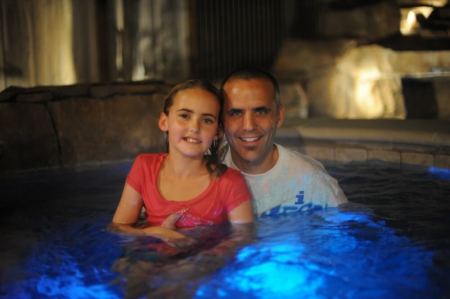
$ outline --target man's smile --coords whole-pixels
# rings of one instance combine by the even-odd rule
[[[262,136],[242,136],[237,138],[243,142],[247,143],[251,143],[256,142],[262,138]]]

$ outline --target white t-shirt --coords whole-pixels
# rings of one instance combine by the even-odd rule
[[[286,148],[277,144],[279,156],[277,162],[273,168],[262,174],[248,174],[241,171],[245,178],[253,197],[253,207],[256,214],[262,216],[281,214],[300,213],[309,213],[329,207],[335,207],[348,201],[346,197],[335,179],[330,176],[320,162],[298,152]],[[232,160],[230,151],[229,150],[223,162],[228,166],[239,170]]]

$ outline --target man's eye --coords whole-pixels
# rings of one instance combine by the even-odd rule
[[[230,116],[233,117],[241,116],[242,114],[242,112],[238,110],[230,110],[226,113]]]
[[[258,108],[260,109],[256,109],[255,112],[258,115],[267,115],[270,111],[270,109],[264,108]]]

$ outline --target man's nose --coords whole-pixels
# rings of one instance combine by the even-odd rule
[[[249,131],[254,129],[255,128],[255,124],[254,115],[253,117],[252,113],[245,113],[243,119],[243,129]]]

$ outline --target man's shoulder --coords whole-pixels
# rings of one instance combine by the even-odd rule
[[[232,181],[239,180],[244,177],[243,176],[242,173],[238,170],[227,166],[227,168],[225,171],[219,178],[222,180]]]
[[[280,156],[279,161],[282,167],[296,168],[304,172],[324,172],[325,170],[321,162],[318,161],[313,158],[302,153],[294,149],[289,148],[276,144],[279,151]]]

